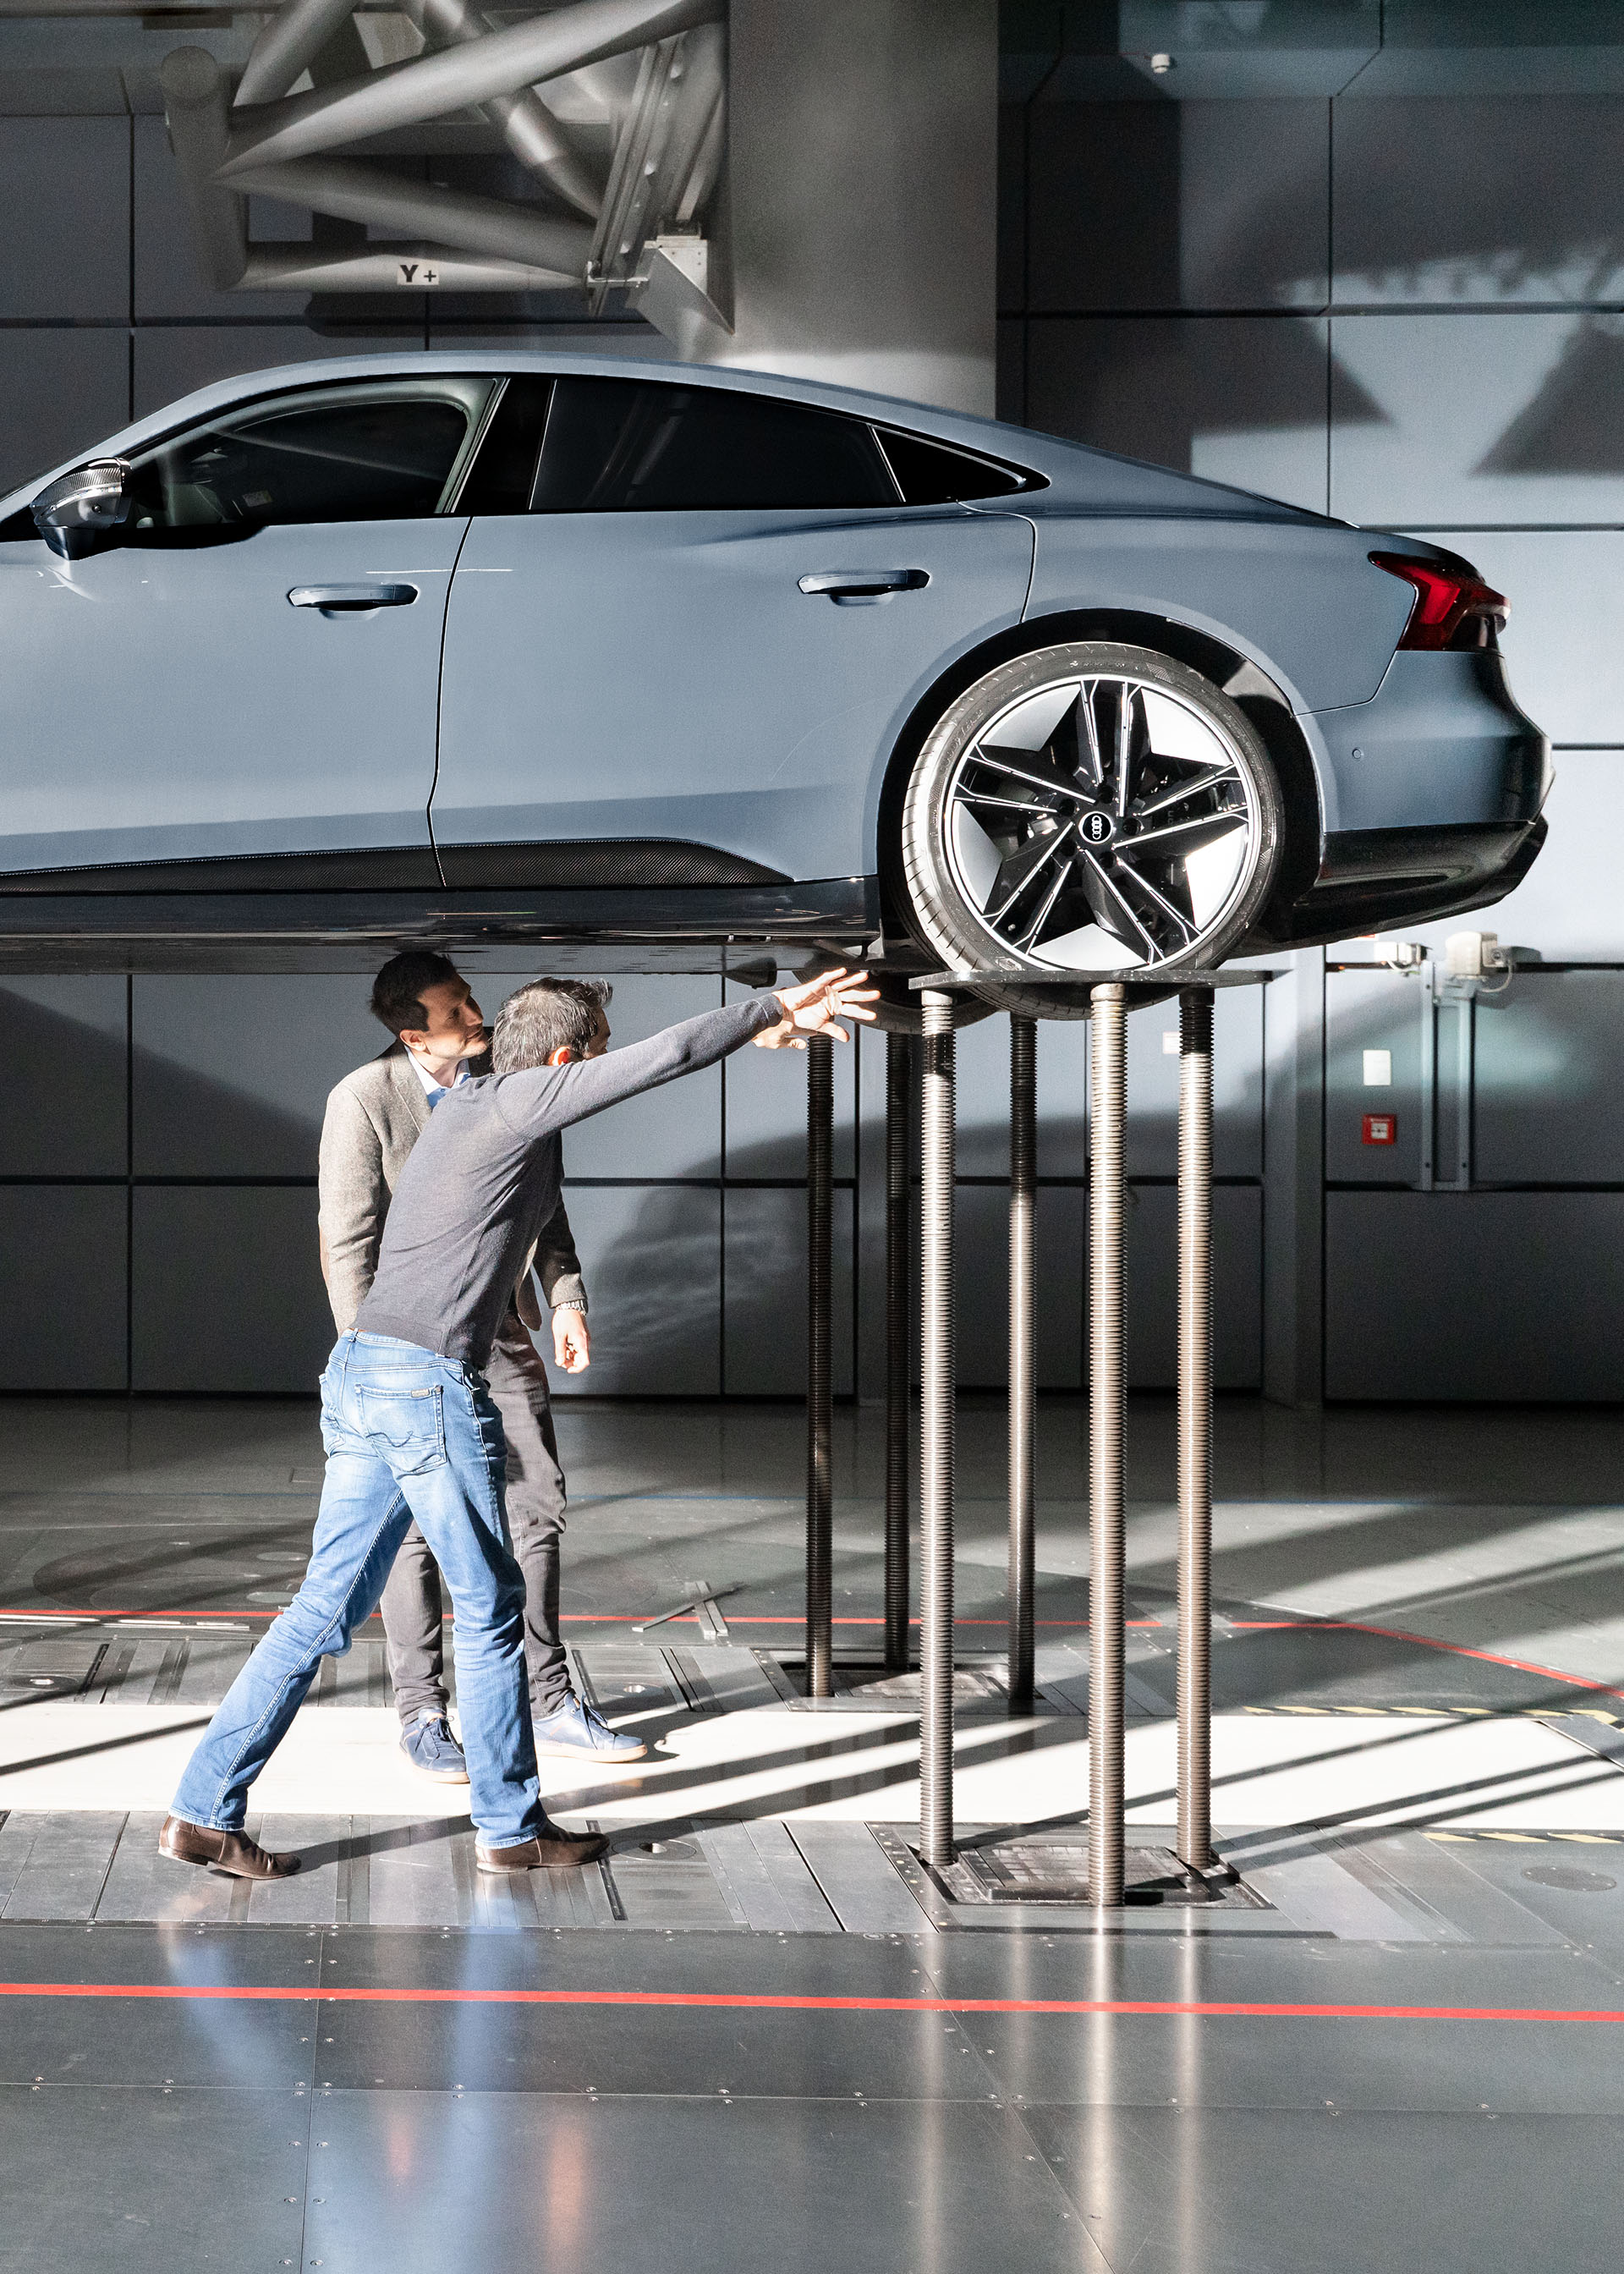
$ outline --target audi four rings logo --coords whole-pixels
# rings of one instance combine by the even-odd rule
[[[1114,833],[1115,825],[1113,817],[1104,810],[1092,810],[1085,816],[1080,825],[1080,833],[1086,842],[1094,846],[1101,846],[1109,841]]]

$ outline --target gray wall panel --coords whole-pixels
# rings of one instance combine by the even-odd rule
[[[1028,329],[1026,416],[1033,426],[1324,512],[1327,494],[1326,448],[1327,355],[1324,324],[1313,319],[1273,320],[1216,317],[1116,319],[1099,317],[1034,322]]]
[[[1177,1193],[1169,1186],[1134,1186],[1127,1222],[1128,1379],[1131,1389],[1169,1389],[1175,1382],[1177,1360]],[[1261,1246],[1262,1192],[1258,1186],[1220,1186],[1214,1193],[1214,1380],[1218,1389],[1257,1389],[1261,1379]]]
[[[134,1164],[138,1176],[315,1175],[321,1119],[327,1093],[343,1075],[388,1046],[388,1033],[367,1013],[365,977],[137,976],[134,982]]]
[[[130,312],[129,260],[129,121],[117,118],[0,118],[0,211],[7,215],[5,259],[0,265],[0,318],[127,319]]]
[[[1327,1395],[1338,1399],[1624,1400],[1624,1194],[1584,1193],[1333,1193],[1327,1201]]]
[[[571,1187],[566,1195],[590,1293],[593,1359],[586,1374],[570,1378],[552,1368],[555,1395],[716,1396],[720,1389],[720,1194],[714,1190],[651,1186]],[[540,1347],[550,1352],[550,1333],[543,1333]]]
[[[0,1310],[0,1387],[20,1390],[122,1391],[126,1382],[126,1198],[124,1187],[34,1186],[0,1187],[0,1274],[7,1296]]]
[[[1624,520],[1624,339],[1617,319],[1575,312],[1426,313],[1337,317],[1331,325],[1332,347],[1342,386],[1333,411],[1330,511],[1358,523],[1387,524],[1598,523]]]
[[[1624,178],[1618,162],[1618,104],[1615,97],[1530,94],[1511,97],[1353,101],[1336,104],[1335,137],[1335,297],[1343,302],[1538,301],[1619,297],[1624,242]],[[1459,71],[1462,58],[1452,55],[1447,67]]]
[[[1624,972],[1572,972],[1517,976],[1500,1000],[1477,1005],[1475,1020],[1475,1178],[1480,1182],[1624,1183],[1624,1123],[1620,1115],[1620,1067],[1624,1062]]]
[[[315,1192],[306,1187],[147,1187],[134,1193],[132,1253],[132,1373],[135,1389],[157,1390],[312,1392],[335,1337],[318,1263]]]
[[[1424,995],[1420,980],[1378,969],[1327,972],[1325,1144],[1327,1178],[1340,1182],[1414,1184],[1419,1176],[1422,1158],[1420,1112]],[[1396,1142],[1389,1147],[1365,1144],[1362,1133],[1365,1117],[1387,1114],[1396,1117]],[[1366,1082],[1365,1053],[1387,1052],[1392,1079],[1389,1087]],[[1447,1046],[1456,1013],[1451,1009],[1439,1023]],[[1492,921],[1491,915],[1455,920],[1454,927]],[[1368,952],[1355,942],[1345,952],[1356,956]]]
[[[798,1177],[806,1174],[807,1059],[805,1052],[767,1051],[750,1045],[724,1062],[720,1073],[726,1096],[726,1173],[728,1178]],[[833,1174],[846,1177],[853,1172],[858,1043],[832,1044],[834,1089]],[[868,1059],[864,1077],[880,1081],[883,1111],[883,1044]],[[725,995],[729,1002],[744,1001],[759,990],[729,982]]]
[[[724,1213],[726,1384],[728,1394],[804,1397],[807,1384],[807,1200],[804,1189],[729,1190]],[[853,1346],[853,1193],[847,1189],[833,1193],[831,1340],[834,1395],[848,1396],[854,1387]],[[875,1395],[883,1385],[869,1384],[864,1394]]]
[[[0,331],[0,493],[28,481],[79,451],[86,451],[128,422],[128,336],[123,330],[41,328]]]
[[[11,1109],[0,1120],[0,1175],[44,1177],[124,1175],[127,1163],[126,982],[120,976],[9,978],[0,991],[0,1028],[5,1037]]]
[[[626,1100],[564,1133],[566,1171],[573,1177],[658,1178],[718,1175],[721,1151],[721,1079],[718,1066],[688,1074],[656,1090]],[[609,1012],[613,1049],[648,1037],[665,1028],[718,1006],[718,982],[699,977],[635,977],[617,980]],[[779,1058],[775,1070],[786,1076],[790,1095],[804,1097],[804,1075],[799,1053]]]

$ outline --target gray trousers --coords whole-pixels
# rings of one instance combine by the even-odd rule
[[[505,1503],[513,1551],[526,1580],[525,1648],[532,1713],[538,1718],[556,1709],[570,1690],[568,1664],[559,1630],[560,1543],[566,1518],[566,1486],[558,1457],[546,1369],[524,1328],[510,1308],[499,1331],[486,1369],[490,1394],[502,1421],[507,1449]],[[380,1603],[395,1701],[403,1723],[424,1712],[444,1713],[448,1698],[444,1675],[441,1575],[425,1540],[413,1523],[397,1555]]]

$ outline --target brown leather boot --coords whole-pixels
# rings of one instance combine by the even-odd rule
[[[301,1868],[301,1857],[296,1854],[267,1852],[243,1833],[200,1826],[172,1814],[166,1818],[159,1834],[159,1852],[176,1861],[207,1867],[222,1875],[249,1879],[274,1879],[296,1874]]]
[[[539,1834],[515,1847],[487,1849],[476,1843],[476,1861],[478,1871],[494,1875],[516,1874],[536,1870],[562,1870],[590,1864],[607,1851],[609,1841],[599,1834],[572,1835],[548,1823]]]

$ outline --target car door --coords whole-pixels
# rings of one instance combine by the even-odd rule
[[[436,847],[451,885],[570,882],[560,845],[671,839],[730,856],[733,868],[694,858],[668,881],[745,881],[758,868],[801,879],[860,875],[871,870],[875,764],[944,664],[977,638],[1019,620],[1032,567],[1033,528],[1019,513],[966,507],[928,474],[933,446],[893,437],[894,454],[915,467],[914,491],[936,501],[914,504],[867,421],[740,390],[643,379],[511,379],[462,501],[472,518],[452,588],[442,682],[440,761],[432,810]],[[1019,475],[960,458],[981,471],[958,486],[1016,487]]]
[[[218,413],[135,456],[129,520],[86,559],[61,561],[41,542],[0,544],[0,618],[6,719],[0,748],[0,870],[23,871],[360,852],[350,882],[434,882],[426,815],[433,774],[440,637],[462,520],[441,510],[466,459],[492,381],[452,377],[292,388]]]

